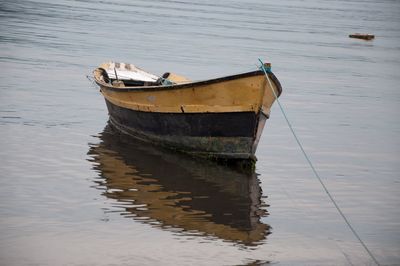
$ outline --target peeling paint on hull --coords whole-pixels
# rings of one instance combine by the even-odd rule
[[[255,150],[254,143],[260,115],[252,112],[240,113],[201,113],[195,114],[169,113],[140,112],[117,106],[106,100],[106,102],[109,112],[111,124],[120,131],[139,139],[157,144],[183,152],[203,157],[210,157],[232,159],[249,159],[253,157]]]

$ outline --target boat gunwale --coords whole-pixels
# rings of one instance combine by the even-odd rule
[[[148,86],[137,86],[117,87],[99,80],[97,78],[94,74],[94,79],[97,84],[103,88],[114,91],[121,92],[144,91],[174,90],[179,89],[186,89],[204,85],[208,85],[221,82],[234,80],[242,78],[257,76],[261,75],[265,75],[262,70],[257,70],[248,72],[232,75],[216,78],[205,80],[191,82],[185,83],[168,85]],[[274,83],[278,91],[277,96],[279,97],[282,92],[282,88],[280,83],[276,76],[271,72],[267,73],[271,79]],[[102,69],[99,67],[94,70],[95,73],[97,69]]]

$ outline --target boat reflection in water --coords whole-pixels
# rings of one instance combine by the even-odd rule
[[[261,190],[258,179],[255,173],[243,173],[209,161],[190,158],[182,154],[156,148],[118,133],[109,124],[99,136],[101,143],[91,146],[89,153],[94,169],[99,172],[99,177],[95,180],[97,188],[103,190],[103,195],[118,202],[118,207],[124,206],[120,213],[135,220],[184,234],[216,237],[226,241],[230,241],[247,246],[254,246],[260,244],[270,232],[270,226],[261,222],[260,217],[268,215],[261,197]]]

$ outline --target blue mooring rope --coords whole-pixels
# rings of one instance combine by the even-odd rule
[[[270,87],[282,113],[286,121],[288,126],[301,150],[309,165],[318,180],[334,205],[337,210],[344,220],[354,235],[358,240],[370,256],[375,263],[379,266],[380,264],[362,240],[350,223],[330,193],[322,180],[313,165],[309,157],[305,151],[290,122],[283,107],[280,102],[274,89],[269,78],[268,73],[272,73],[271,71],[271,67],[265,67],[261,59],[258,59],[261,64],[260,70],[262,69],[266,77]]]

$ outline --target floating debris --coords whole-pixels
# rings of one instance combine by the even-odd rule
[[[366,40],[371,40],[375,38],[375,35],[369,34],[357,33],[353,33],[355,34],[350,34],[349,36],[350,38],[354,38]]]

